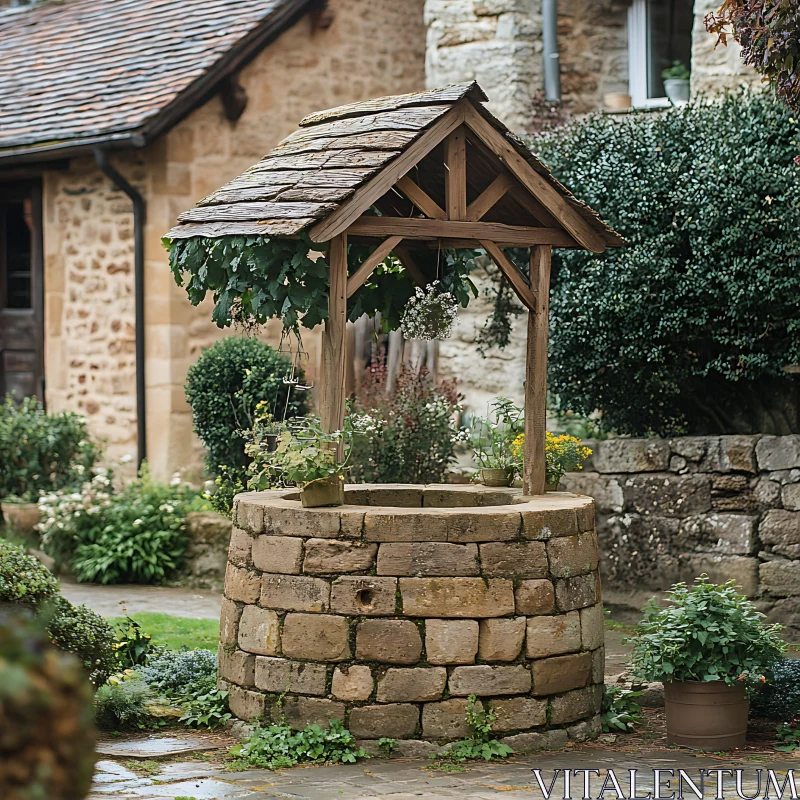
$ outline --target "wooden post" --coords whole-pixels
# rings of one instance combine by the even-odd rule
[[[452,132],[445,141],[445,155],[446,177],[445,181],[447,214],[450,220],[462,221],[466,219],[467,202],[466,183],[466,145],[465,132],[463,127]]]
[[[347,234],[341,234],[330,240],[328,257],[329,269],[329,283],[328,318],[325,323],[322,344],[322,376],[320,417],[323,430],[327,432],[341,430],[344,419],[345,370],[347,302],[346,298],[347,276]]]
[[[536,296],[536,311],[529,311],[528,318],[525,399],[525,439],[523,473],[523,489],[525,495],[544,495],[546,482],[545,459],[547,378],[549,294],[551,257],[551,246],[532,246],[530,254],[530,284]]]

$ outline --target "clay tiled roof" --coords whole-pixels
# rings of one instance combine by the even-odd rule
[[[306,231],[332,213],[361,187],[387,166],[461,101],[467,100],[541,176],[545,178],[609,246],[621,246],[625,240],[602,221],[597,213],[558,182],[528,148],[481,104],[488,98],[474,81],[427,91],[351,104],[304,117],[297,130],[281,142],[259,162],[179,216],[178,224],[165,235],[170,239],[232,235],[292,236]],[[421,187],[434,196],[444,177],[435,170],[436,156],[423,159],[415,175]],[[471,167],[468,159],[468,180],[491,179],[494,174],[476,174],[485,167],[477,151]],[[497,206],[503,222],[518,219],[518,206]]]
[[[43,0],[31,6],[0,10],[0,157],[21,151],[52,150],[68,144],[123,140],[138,132],[140,146],[159,125],[160,116],[173,110],[183,96],[196,92],[198,102],[226,75],[225,69],[235,68],[244,52],[259,47],[290,24],[308,5],[308,0],[59,0]]]

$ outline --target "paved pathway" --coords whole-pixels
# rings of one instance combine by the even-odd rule
[[[125,766],[107,761],[99,762],[94,789],[88,800],[104,800],[109,797],[145,800],[263,800],[274,798],[286,800],[430,800],[533,800],[542,798],[531,769],[539,768],[546,786],[551,782],[554,769],[600,770],[602,774],[590,776],[590,796],[597,798],[608,770],[612,770],[628,798],[630,769],[638,769],[637,784],[640,797],[653,790],[653,770],[683,769],[698,784],[700,769],[721,769],[739,767],[743,769],[743,793],[754,797],[758,790],[756,768],[780,770],[794,769],[800,786],[800,759],[767,762],[749,759],[741,760],[696,755],[688,751],[655,750],[631,754],[598,749],[596,745],[570,751],[519,757],[500,763],[472,763],[463,774],[445,774],[432,771],[428,763],[416,760],[368,760],[357,764],[320,767],[299,767],[275,773],[266,770],[226,773],[218,767],[196,762],[172,763],[152,777],[140,777]],[[572,798],[584,797],[583,774],[571,778]],[[737,797],[733,778],[724,778],[723,796],[732,800]],[[704,796],[710,800],[716,796],[716,777],[707,778]],[[563,778],[558,777],[552,798],[564,798]],[[609,800],[616,798],[614,791],[608,789],[604,796]],[[670,790],[662,783],[662,797],[669,797]],[[695,797],[684,784],[685,797],[689,800]],[[763,797],[766,773],[759,794]]]

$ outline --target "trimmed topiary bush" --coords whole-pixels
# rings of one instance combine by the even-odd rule
[[[0,602],[19,603],[36,606],[57,596],[59,591],[59,583],[53,574],[37,559],[27,554],[23,548],[4,539],[0,539]]]
[[[716,102],[695,103],[662,113],[619,117],[596,115],[535,139],[530,145],[560,179],[626,238],[629,246],[596,255],[578,249],[554,251],[551,308],[550,382],[559,408],[587,415],[600,408],[604,427],[631,434],[730,433],[788,433],[800,431],[800,352],[800,236],[799,163],[800,125],[782,103],[766,93],[729,95]]]
[[[289,358],[256,338],[229,337],[220,340],[203,352],[195,364],[188,370],[185,388],[187,399],[192,409],[194,429],[207,448],[206,464],[209,471],[216,476],[225,476],[225,483],[246,485],[246,468],[249,462],[244,449],[245,441],[240,432],[252,428],[258,403],[266,403],[267,411],[274,411],[275,420],[297,416],[305,415],[310,407],[308,393],[283,384],[283,379],[290,375],[292,364]],[[223,502],[228,505],[233,495],[221,488],[221,493],[231,497]]]

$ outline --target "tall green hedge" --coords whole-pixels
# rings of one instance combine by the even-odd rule
[[[596,256],[579,250],[555,251],[551,305],[550,382],[561,408],[586,414],[600,408],[606,427],[633,434],[765,432],[783,434],[800,430],[800,378],[793,370],[800,360],[800,127],[784,104],[765,94],[739,94],[663,112],[622,117],[595,115],[531,142],[532,149],[551,167],[555,175],[626,238],[629,246]]]

